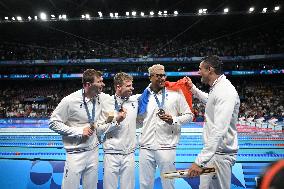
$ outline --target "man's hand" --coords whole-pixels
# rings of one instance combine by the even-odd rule
[[[83,130],[83,132],[82,136],[84,137],[88,137],[92,135],[94,131],[88,126],[89,127],[85,127]]]
[[[202,172],[204,170],[195,163],[193,163],[189,169],[188,172],[188,176],[190,177],[194,177],[199,176]]]
[[[184,77],[187,82],[186,81],[186,85],[187,85],[190,90],[193,86],[192,80],[188,77]]]
[[[173,123],[173,119],[171,115],[164,113],[166,114],[159,115],[159,118],[169,124],[172,124]]]
[[[117,122],[119,123],[123,121],[126,117],[126,113],[127,113],[126,109],[122,108],[117,114],[116,119]]]
[[[106,123],[109,123],[113,121],[114,117],[114,112],[112,111],[113,112],[108,112],[107,119],[106,118]]]

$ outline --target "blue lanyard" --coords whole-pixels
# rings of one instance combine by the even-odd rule
[[[159,109],[163,109],[165,100],[165,88],[163,88],[162,91],[162,100],[161,104],[156,94],[154,92],[154,96],[157,104],[159,108]]]
[[[92,102],[93,104],[92,115],[91,117],[90,112],[89,110],[85,99],[85,95],[83,94],[85,94],[83,89],[82,88],[82,93],[84,106],[88,117],[88,121],[92,127],[93,123],[94,125],[95,113],[95,97]]]
[[[120,111],[121,110],[123,105],[129,98],[124,98],[122,103],[121,103],[119,107],[117,100],[116,95],[114,95],[115,105],[115,109],[116,111]]]

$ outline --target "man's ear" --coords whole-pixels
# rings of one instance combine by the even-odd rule
[[[88,82],[86,82],[82,85],[85,87],[90,86],[90,83]]]
[[[208,72],[214,72],[214,68],[210,66],[209,66],[208,70],[210,71]]]
[[[116,85],[116,89],[121,89],[121,86],[120,85]]]

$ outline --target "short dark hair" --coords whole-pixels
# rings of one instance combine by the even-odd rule
[[[82,78],[82,83],[84,84],[88,82],[93,83],[94,81],[94,76],[99,77],[103,76],[102,75],[102,72],[92,69],[88,69],[84,71]]]
[[[202,61],[207,65],[207,69],[208,67],[212,67],[214,68],[214,72],[218,75],[224,74],[223,73],[223,63],[220,58],[221,57],[219,57],[216,55],[209,55],[211,56],[207,56],[203,58],[202,57]]]
[[[133,81],[133,77],[130,75],[124,72],[119,72],[121,73],[117,73],[114,77],[114,87],[118,86],[116,85],[122,86],[124,82],[124,81],[131,80],[129,81]]]

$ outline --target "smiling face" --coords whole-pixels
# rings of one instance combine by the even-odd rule
[[[151,82],[151,88],[155,90],[155,91],[159,91],[160,90],[165,86],[166,76],[164,66],[160,65],[161,64],[156,64],[149,68],[149,78]]]
[[[115,91],[116,95],[117,95],[123,98],[127,98],[131,96],[134,89],[132,85],[133,85],[133,77],[130,75],[124,72],[119,72],[121,73],[117,73],[114,77],[114,83]]]
[[[103,91],[103,87],[106,85],[103,83],[103,77],[101,76],[94,76],[94,81],[93,83],[87,82],[86,85],[88,93],[90,96],[94,96],[101,93]]]
[[[117,85],[116,88],[116,94],[121,97],[126,98],[130,97],[132,94],[132,92],[134,89],[132,85],[133,85],[132,80],[124,80],[122,85]]]
[[[94,80],[93,87],[95,92],[96,90],[97,94],[100,94],[102,92],[105,85],[103,82],[103,77],[102,76],[98,77],[96,75]]]
[[[199,66],[199,70],[198,73],[201,77],[201,82],[205,84],[209,84],[209,80],[210,70],[209,66],[203,61],[202,61]]]
[[[157,70],[154,74],[150,75],[150,78],[151,84],[154,88],[161,89],[165,86],[166,76],[166,75],[164,70]]]
[[[103,80],[102,74],[101,72],[93,69],[88,69],[84,71],[82,79],[83,86],[85,93],[86,97],[91,98],[92,98],[97,95],[101,93],[105,84],[104,85]]]
[[[198,72],[201,77],[201,82],[208,85],[212,86],[215,80],[219,78],[219,76],[223,74],[223,63],[219,57],[214,55],[212,56],[208,56],[202,59],[202,61],[199,66],[199,70]]]

